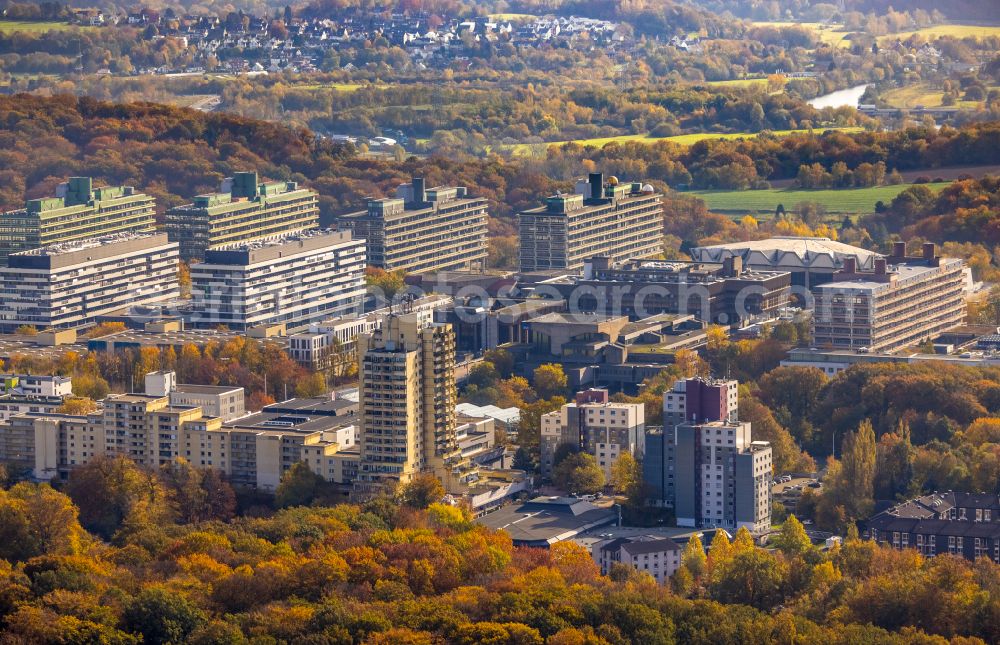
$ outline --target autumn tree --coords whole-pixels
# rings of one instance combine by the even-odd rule
[[[313,472],[304,461],[297,462],[282,475],[281,480],[275,494],[275,505],[279,508],[299,506],[306,506],[312,503],[320,494],[325,485],[325,480],[319,475]]]
[[[540,398],[545,399],[550,399],[557,396],[565,396],[568,386],[568,379],[560,364],[551,363],[547,363],[535,369],[533,374],[532,383]]]
[[[581,452],[565,457],[553,470],[552,478],[554,485],[567,492],[588,494],[599,492],[605,485],[605,477],[604,472],[591,455]]]
[[[412,481],[400,487],[399,498],[402,503],[413,508],[424,509],[434,503],[440,502],[445,495],[445,490],[439,478],[431,473],[420,473],[414,477]]]
[[[174,513],[179,521],[185,523],[194,523],[211,520],[230,520],[236,513],[236,498],[234,490],[215,468],[196,468],[184,459],[179,458],[169,464],[160,467],[160,476],[167,490]]]
[[[632,498],[638,494],[638,489],[642,484],[642,474],[641,465],[630,452],[624,451],[618,458],[611,467],[610,483],[615,493]]]
[[[771,543],[779,550],[786,554],[802,555],[813,550],[812,542],[806,533],[803,525],[792,513],[784,522],[779,533],[771,539]]]
[[[22,482],[7,491],[0,489],[0,559],[16,562],[43,555],[74,555],[80,552],[85,538],[85,534],[78,520],[76,509],[69,498],[53,489],[47,484],[34,484]]]
[[[205,622],[205,615],[185,597],[161,587],[151,587],[140,592],[125,608],[122,618],[124,626],[130,631],[142,635],[144,644],[167,645],[185,642],[190,634]]]
[[[705,573],[707,569],[707,557],[700,538],[696,533],[689,538],[681,557],[681,564],[691,575],[696,580],[701,578]]]
[[[60,413],[71,415],[85,415],[94,412],[98,409],[97,403],[88,397],[83,397],[77,396],[75,397],[68,397],[64,398],[63,403],[55,411]]]
[[[80,520],[84,527],[109,541],[118,530],[126,526],[137,528],[144,526],[168,523],[170,516],[167,493],[155,474],[141,469],[125,457],[99,456],[87,463],[72,470],[67,487],[67,493],[79,509]]]

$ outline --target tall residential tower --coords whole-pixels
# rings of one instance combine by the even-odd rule
[[[441,478],[447,490],[456,490],[474,474],[461,454],[456,437],[455,335],[450,325],[430,323],[418,313],[392,313],[384,318],[379,329],[359,337],[358,346],[360,386],[361,458],[356,492],[360,495],[370,494],[395,483],[407,483],[419,472],[432,472]]]

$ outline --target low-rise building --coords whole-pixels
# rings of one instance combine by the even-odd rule
[[[310,400],[300,405],[294,401],[280,404],[278,409],[240,417],[224,423],[220,417],[205,415],[200,407],[172,405],[169,396],[130,394],[109,396],[103,403],[103,409],[90,415],[73,416],[49,412],[21,414],[10,419],[0,434],[0,461],[29,471],[39,480],[65,479],[73,469],[103,455],[122,455],[143,467],[155,468],[182,458],[198,468],[214,468],[225,474],[232,483],[268,491],[276,489],[284,472],[300,461],[305,461],[313,471],[334,483],[348,485],[356,478],[359,455],[355,441],[356,404],[341,402],[327,406]],[[306,411],[295,414],[282,411],[282,405]],[[324,411],[309,414],[309,408]]]
[[[642,536],[634,538],[621,537],[597,543],[593,550],[593,556],[601,570],[602,574],[607,575],[615,563],[628,566],[640,572],[649,574],[660,584],[667,582],[676,570],[680,567],[682,551],[681,547],[672,539],[653,536]]]
[[[295,182],[260,182],[256,172],[239,172],[224,181],[219,193],[195,196],[193,203],[175,207],[167,211],[165,228],[172,241],[179,244],[181,258],[187,261],[204,258],[206,250],[212,248],[278,237],[291,233],[309,230],[319,226],[318,194],[310,189],[302,188]]]
[[[100,317],[129,306],[154,303],[179,297],[177,245],[168,241],[166,234],[139,235],[124,233],[113,236],[58,244],[13,254],[7,258],[8,266],[0,269],[0,329],[10,332],[20,326],[68,328],[95,324]]]
[[[72,378],[68,376],[52,375],[10,374],[0,374],[0,395],[15,394],[54,397],[63,397],[72,395]]]
[[[220,418],[225,422],[246,415],[244,390],[242,387],[189,384],[180,384],[176,382],[176,373],[172,371],[159,371],[145,374],[145,394],[168,397],[172,406],[199,407],[205,415]]]
[[[22,414],[55,413],[65,402],[65,396],[7,393],[0,396],[0,423],[4,423],[14,417]],[[2,434],[2,426],[0,426],[0,434]]]
[[[261,325],[285,324],[289,329],[339,316],[352,316],[361,311],[365,290],[364,277],[365,255],[363,240],[353,239],[350,232],[320,230],[288,235],[274,240],[208,250],[205,254],[205,261],[191,265],[192,293],[192,311],[188,322],[200,327],[224,326],[241,330]]]
[[[593,389],[576,393],[574,401],[541,416],[541,470],[543,477],[551,477],[557,452],[561,446],[569,446],[573,450],[590,454],[604,472],[606,480],[610,481],[613,467],[621,455],[627,452],[640,461],[643,455],[645,424],[645,409],[643,404],[609,402],[608,390]]]
[[[964,286],[964,263],[961,259],[940,258],[935,255],[935,244],[924,244],[922,257],[914,258],[895,255],[875,260],[873,272],[861,272],[850,257],[845,262],[844,269],[831,281],[817,287],[815,309],[813,317],[813,345],[819,348],[852,350],[865,353],[891,351],[922,343],[962,324],[965,316]]]
[[[476,522],[495,530],[504,530],[510,535],[514,545],[546,548],[558,542],[572,539],[592,529],[613,524],[617,519],[617,514],[612,508],[601,508],[583,499],[556,497],[537,497],[523,503],[508,505],[478,518]]]
[[[369,200],[366,210],[339,217],[339,226],[353,231],[356,237],[366,240],[368,264],[387,270],[401,270],[411,274],[447,270],[484,270],[487,253],[486,249],[488,201],[484,198],[470,196],[465,187],[439,187],[426,189],[423,178],[413,178],[411,183],[400,186],[395,198]]]
[[[898,549],[912,548],[927,556],[952,553],[973,561],[983,556],[1000,564],[1000,498],[995,494],[952,492],[930,494],[898,504],[870,518],[864,525],[864,535],[877,542]]]
[[[605,183],[603,173],[590,173],[588,180],[578,180],[576,194],[550,196],[544,207],[518,213],[519,241],[519,265],[521,272],[554,269],[580,269],[587,258],[602,256],[616,262],[659,255],[662,251],[662,233],[663,221],[662,198],[649,184],[621,182],[613,176]]]

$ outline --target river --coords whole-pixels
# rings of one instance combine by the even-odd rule
[[[807,102],[813,107],[819,109],[830,107],[836,108],[846,106],[856,108],[868,85],[864,84],[833,92],[815,98]]]

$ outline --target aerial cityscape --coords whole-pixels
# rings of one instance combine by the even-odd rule
[[[812,644],[974,645],[1000,642],[1000,6],[995,1],[773,0],[170,0],[143,2],[0,0],[0,645],[67,644],[441,645]]]

